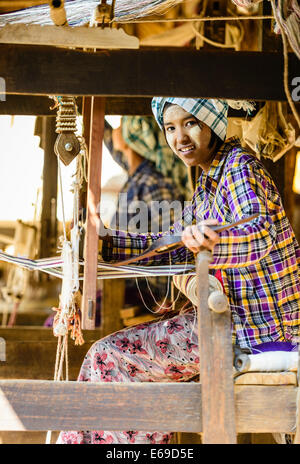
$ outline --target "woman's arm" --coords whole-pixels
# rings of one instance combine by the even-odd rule
[[[226,194],[223,201],[226,201],[235,221],[256,213],[260,216],[250,222],[220,233],[219,238],[219,242],[212,247],[214,260],[209,266],[213,268],[222,268],[245,267],[254,264],[262,259],[270,252],[276,241],[276,228],[273,221],[277,214],[282,214],[283,210],[281,204],[280,197],[274,186],[260,167],[254,161],[242,164],[236,167],[232,168],[226,173],[224,186]],[[203,245],[203,236],[199,236],[199,232],[193,225],[188,237],[183,236],[183,240],[188,246],[188,238],[191,238],[191,232],[194,236],[195,242],[198,242],[198,247],[194,244],[193,251],[197,252],[200,246]]]
[[[138,234],[120,230],[105,229],[102,223],[100,236],[103,240],[102,251],[102,256],[105,261],[121,261],[141,254],[156,240],[164,235],[178,235],[179,241],[185,225],[193,223],[193,204],[189,204],[183,211],[181,220],[176,222],[167,232],[154,234],[156,233]],[[194,254],[184,246],[172,252],[139,261],[140,264],[157,264],[170,264],[170,258],[172,263],[189,262],[194,262]]]

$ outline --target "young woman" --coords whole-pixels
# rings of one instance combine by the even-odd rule
[[[232,316],[232,334],[233,344],[250,349],[253,354],[266,350],[291,350],[296,349],[299,335],[300,284],[299,279],[300,249],[283,208],[280,196],[271,178],[262,165],[254,156],[242,148],[237,138],[226,139],[228,103],[219,100],[168,98],[153,98],[152,105],[154,115],[174,153],[188,166],[200,166],[202,170],[191,204],[184,212],[182,220],[171,227],[170,234],[182,233],[183,247],[171,253],[172,263],[190,261],[203,245],[212,251],[211,273],[221,280],[229,300]],[[194,310],[166,320],[139,325],[116,333],[96,342],[87,354],[80,372],[79,381],[137,382],[158,381],[166,382],[187,380],[199,372],[197,327]],[[85,432],[62,432],[58,443],[169,443],[171,432],[102,431],[99,423],[99,431]],[[101,228],[103,242],[102,255],[105,260],[121,260],[141,253],[162,234],[135,234],[124,231],[105,231]],[[208,226],[217,223],[233,223],[258,212],[257,219],[217,234]],[[169,262],[169,253],[147,261],[149,265]]]

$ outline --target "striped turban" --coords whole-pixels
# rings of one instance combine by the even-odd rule
[[[194,116],[199,120],[206,124],[222,140],[225,140],[228,122],[227,118],[228,108],[228,104],[226,101],[217,99],[195,99],[191,98],[155,97],[152,100],[152,110],[157,122],[161,129],[163,129],[163,112],[166,103],[177,105],[181,107],[186,111]]]

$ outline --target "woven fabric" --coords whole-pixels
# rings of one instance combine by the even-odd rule
[[[211,128],[223,141],[225,140],[228,121],[227,119],[228,107],[228,103],[222,100],[214,99],[204,99],[182,98],[166,97],[168,98],[158,97],[154,97],[152,100],[152,110],[156,120],[162,130],[163,128],[163,113],[166,102],[182,107],[186,111],[191,114]]]
[[[250,347],[262,343],[276,341],[285,341],[296,342],[299,336],[300,320],[300,283],[299,279],[300,263],[300,248],[284,210],[277,188],[259,160],[242,148],[238,139],[232,138],[223,144],[213,161],[207,174],[203,172],[198,181],[191,205],[184,210],[183,219],[172,226],[170,233],[175,234],[188,225],[212,217],[223,223],[231,223],[256,213],[260,216],[251,222],[220,232],[220,242],[214,247],[213,261],[210,265],[212,272],[220,268],[225,291],[228,297],[232,315],[232,324],[233,342],[243,347]],[[103,247],[103,258],[119,260],[138,255],[163,234],[132,234],[121,231],[113,231],[112,245]],[[194,255],[187,248],[183,247],[167,254],[158,256],[147,261],[148,264],[165,264],[169,262],[169,254],[173,263],[184,262],[194,262]]]

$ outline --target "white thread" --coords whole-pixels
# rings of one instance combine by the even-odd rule
[[[170,274],[168,274],[167,289],[167,290],[166,294],[162,303],[157,302],[153,293],[150,287],[147,277],[145,277],[148,289],[155,304],[159,306],[157,310],[155,311],[148,307],[145,302],[140,289],[137,278],[135,279],[139,294],[145,307],[152,313],[155,314],[160,313],[161,309],[168,310],[175,307],[175,303],[178,301],[181,291],[179,291],[177,295],[175,300],[172,299],[172,304],[169,306],[164,306],[165,303],[167,299],[169,293],[170,279]],[[169,264],[171,268],[171,255],[169,252]],[[185,268],[187,264],[187,257],[184,265]]]
[[[260,372],[262,371],[267,372],[288,371],[292,369],[296,369],[298,361],[298,352],[293,351],[289,352],[279,351],[271,351],[269,352],[263,352],[258,354],[252,355],[248,355],[250,363],[249,367],[247,371],[255,372],[254,371]]]

